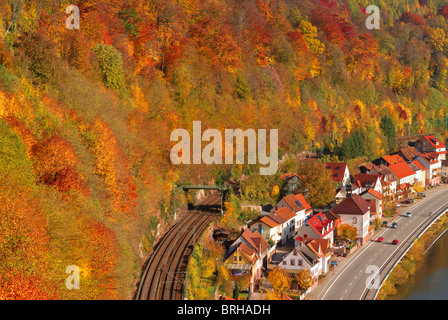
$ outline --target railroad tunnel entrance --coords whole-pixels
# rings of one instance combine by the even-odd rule
[[[221,194],[220,211],[222,215],[224,212],[224,198],[225,198],[227,194],[228,188],[224,186],[219,186],[197,185],[181,185],[177,188],[182,191],[183,191],[187,194],[190,192],[197,190],[215,190],[220,192]],[[193,209],[196,205],[196,199],[194,196],[192,202],[188,202],[188,208],[189,210]]]

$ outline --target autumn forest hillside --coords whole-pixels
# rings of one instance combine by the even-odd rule
[[[178,182],[208,183],[246,176],[246,188],[253,188],[256,201],[268,195],[276,177],[260,177],[249,167],[193,165],[173,166],[170,161],[170,134],[176,127],[191,130],[194,120],[200,120],[203,128],[279,129],[279,157],[318,149],[346,160],[362,157],[372,159],[395,150],[395,137],[433,132],[444,141],[448,136],[448,6],[441,0],[76,0],[0,0],[0,299],[131,299],[145,258],[152,247],[160,226],[172,223],[172,212],[183,202],[172,198],[172,185]],[[369,15],[364,9],[371,4],[379,5],[381,17],[380,29],[368,30],[364,24]],[[82,282],[79,290],[66,290],[67,266],[79,266]],[[66,28],[66,8],[73,4],[80,8],[80,30]]]

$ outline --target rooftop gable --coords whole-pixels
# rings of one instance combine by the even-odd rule
[[[359,181],[359,185],[363,187],[372,186],[376,186],[377,183],[381,181],[381,175],[377,174],[356,174],[354,177],[354,183],[358,183]]]
[[[343,162],[345,163],[325,163],[326,168],[332,172],[332,177],[333,181],[342,181],[344,178],[344,174],[347,169],[348,171],[347,163]]]
[[[295,218],[296,215],[289,209],[285,207],[283,207],[275,211],[276,214],[282,217],[287,221],[293,218]]]
[[[293,212],[297,212],[304,209],[304,205],[299,201],[298,200],[295,196],[291,194],[282,198],[290,208]]]
[[[359,215],[363,215],[369,212],[370,207],[370,203],[368,202],[360,196],[356,194],[352,194],[351,197],[349,197],[345,199],[331,210],[334,213],[338,215],[349,214]]]
[[[298,194],[293,196],[297,199],[296,200],[300,202],[306,210],[312,209],[311,205],[309,204],[303,195],[304,194]]]
[[[445,148],[445,145],[441,143],[439,139],[436,136],[432,135],[427,135],[429,136],[425,136],[421,139],[424,139],[430,143],[434,148]]]

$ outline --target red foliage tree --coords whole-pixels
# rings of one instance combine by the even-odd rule
[[[342,49],[346,43],[346,38],[341,28],[345,23],[339,18],[337,14],[329,12],[323,8],[316,7],[312,12],[310,18],[312,23],[320,28],[324,33],[326,39]]]
[[[406,12],[400,17],[400,21],[404,22],[405,23],[410,23],[416,25],[424,25],[425,23],[424,18],[411,12]]]
[[[32,158],[34,159],[35,169],[40,182],[49,185],[56,186],[59,191],[64,192],[71,190],[77,190],[87,194],[87,190],[82,177],[76,172],[76,167],[79,161],[75,151],[69,143],[59,135],[56,135],[42,140],[32,147],[31,152]]]

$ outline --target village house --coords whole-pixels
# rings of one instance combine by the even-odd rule
[[[347,197],[347,193],[346,187],[341,187],[336,190],[336,191],[334,203],[336,205],[340,203],[342,201]]]
[[[300,238],[305,239],[309,238],[324,239],[328,239],[332,244],[333,242],[335,225],[333,221],[327,218],[323,213],[320,212],[310,217],[305,223],[304,223],[302,227],[297,230],[296,235]]]
[[[400,163],[405,161],[399,154],[396,154],[392,155],[386,155],[381,157],[379,161],[380,163],[385,165],[388,166]]]
[[[409,198],[412,192],[412,187],[416,180],[416,173],[405,161],[400,163],[394,164],[388,167],[393,173],[397,180],[396,197],[398,201]]]
[[[305,193],[309,191],[303,186],[303,182],[301,178],[295,174],[284,174],[280,176],[281,181],[285,181],[285,186],[284,184],[283,189],[286,195],[289,195],[294,193],[299,189],[303,190]]]
[[[279,265],[279,268],[284,269],[291,277],[303,270],[307,268],[310,272],[312,277],[313,286],[317,285],[319,275],[327,273],[329,269],[329,261],[331,258],[331,250],[330,241],[327,239],[307,239],[305,240],[300,238],[296,240],[294,249],[285,255]]]
[[[382,176],[382,188],[383,186],[382,192],[383,196],[393,197],[395,195],[396,191],[397,184],[397,180],[394,174],[387,166],[383,165],[378,165],[380,166],[374,166],[370,171],[371,174],[377,174]]]
[[[382,193],[383,190],[381,180],[382,180],[382,176],[378,174],[365,174],[359,173],[354,176],[352,184],[352,192],[358,194],[360,194],[370,189],[370,188],[374,189],[377,193]]]
[[[414,180],[414,185],[419,185],[423,187],[425,186],[425,176],[426,170],[420,162],[416,160],[413,161],[408,164],[415,173]]]
[[[426,169],[425,184],[427,186],[435,186],[441,182],[441,161],[439,161],[439,155],[435,153],[423,153],[415,159]]]
[[[370,203],[357,194],[351,194],[349,193],[346,199],[331,209],[331,211],[341,217],[341,224],[347,224],[352,226],[356,228],[359,242],[362,245],[368,241],[369,230],[370,220]]]
[[[263,269],[266,268],[270,258],[269,255],[269,245],[257,231],[253,232],[248,229],[246,229],[232,244],[229,249],[227,256],[225,259],[224,265],[229,271],[232,276],[240,276],[249,275],[252,284],[256,283],[261,278]]]
[[[376,219],[380,219],[382,218],[383,210],[383,202],[382,204],[383,195],[379,192],[371,188],[360,194],[360,196],[365,200],[371,202],[370,209],[370,220],[372,221]]]
[[[307,202],[302,194],[295,195],[291,194],[284,197],[269,211],[274,212],[280,208],[285,207],[292,211],[296,216],[295,220],[296,222],[295,228],[299,228],[309,215],[312,214],[312,209],[308,202]]]
[[[253,232],[258,231],[264,238],[268,242],[270,238],[273,244],[283,244],[287,242],[294,237],[295,232],[296,228],[296,216],[289,208],[285,207],[281,207],[274,212],[273,212],[256,220],[249,224],[249,227]]]
[[[415,148],[421,153],[435,153],[440,156],[439,160],[445,160],[447,151],[445,145],[441,143],[439,139],[433,135],[428,135],[419,139],[415,144]]]
[[[388,167],[393,173],[395,176],[397,180],[397,187],[398,187],[403,184],[413,184],[415,179],[416,179],[416,174],[414,170],[405,162],[401,162],[399,163],[393,164]]]
[[[332,176],[333,181],[337,182],[341,187],[343,187],[350,183],[350,174],[347,163],[325,163],[327,169],[331,171],[331,178]]]

